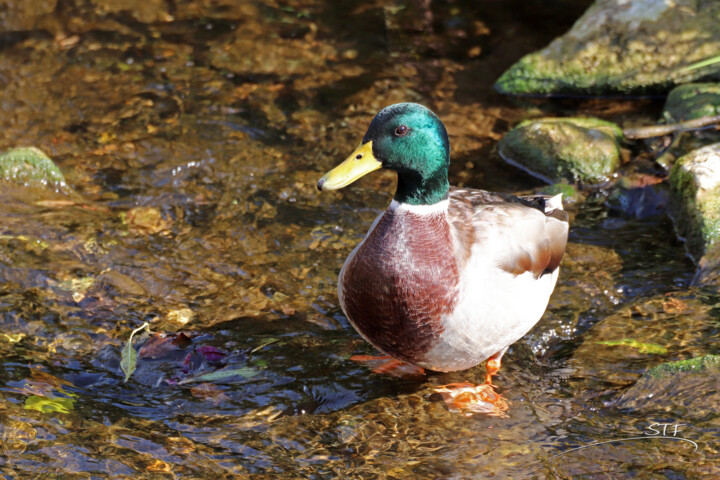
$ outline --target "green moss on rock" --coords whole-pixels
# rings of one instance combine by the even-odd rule
[[[690,65],[715,56],[720,49],[720,2],[666,2],[662,0],[639,0],[631,2],[620,0],[597,0],[565,35],[556,39],[543,50],[525,56],[502,75],[496,83],[496,88],[503,93],[521,95],[640,93],[651,91],[667,91],[674,85],[709,76],[720,76],[720,62],[695,69],[685,69]]]
[[[720,355],[705,355],[685,360],[665,363],[648,369],[636,383],[621,396],[614,406],[624,409],[656,411],[660,409],[670,411],[684,419],[707,418],[708,415],[715,416],[720,406],[720,392],[717,387],[720,376]]]
[[[613,123],[591,118],[549,118],[523,122],[505,135],[499,144],[499,153],[504,160],[549,183],[555,183],[565,180],[590,184],[600,183],[606,180],[620,164],[620,147],[619,142],[622,137],[622,130]]]
[[[0,181],[9,182],[27,186],[50,188],[57,190],[65,189],[67,185],[63,174],[50,158],[36,147],[12,149],[0,155]]]
[[[654,378],[669,377],[682,372],[694,372],[699,373],[711,370],[720,370],[720,355],[707,355],[680,361],[664,363],[651,368],[646,372],[646,376]]]
[[[668,95],[663,110],[663,116],[667,123],[675,123],[708,116],[720,115],[720,83],[695,83],[677,86]]]

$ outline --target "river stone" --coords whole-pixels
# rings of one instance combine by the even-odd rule
[[[707,116],[713,116],[720,115],[720,83],[695,83],[677,86],[668,95],[663,110],[663,117],[667,123],[675,123],[694,119]]]
[[[543,49],[525,56],[502,75],[496,83],[497,90],[505,94],[528,95],[630,93],[641,93],[651,91],[668,91],[674,84],[686,83],[702,78],[720,78],[720,62],[700,68],[684,70],[688,66],[716,56],[720,50],[720,2],[714,1],[679,0],[671,2],[664,0],[597,0],[566,34],[556,39]]]
[[[573,182],[595,184],[605,182],[620,164],[620,147],[619,142],[622,137],[622,130],[613,123],[593,118],[547,118],[523,122],[506,134],[499,143],[499,154],[507,162],[548,183],[556,183],[564,179]]]
[[[618,408],[643,409],[657,409],[670,410],[686,414],[690,413],[696,417],[701,417],[707,414],[715,414],[720,406],[720,391],[717,387],[720,382],[720,355],[707,355],[691,359],[661,364],[647,370],[639,380],[615,403]]]
[[[61,171],[45,153],[34,147],[12,149],[0,155],[0,181],[9,182],[26,186],[48,188],[57,191],[67,189],[67,184]]]
[[[720,115],[720,83],[695,83],[678,86],[670,92],[664,105],[661,123],[672,124],[688,121],[704,117]],[[672,142],[668,147],[666,138],[647,139],[651,149],[662,152],[655,160],[669,171],[676,159],[694,150],[720,141],[720,131],[712,128],[678,132],[673,135]]]
[[[582,383],[578,388],[584,390],[600,383],[619,388],[635,382],[651,367],[674,358],[684,358],[704,355],[716,349],[717,320],[713,307],[718,301],[717,295],[691,289],[665,294],[660,294],[626,302],[610,315],[606,315],[582,335],[582,344],[578,346],[568,364],[574,371],[574,380]]]
[[[720,142],[693,151],[681,157],[675,164],[670,173],[671,198],[669,212],[679,235],[685,239],[688,252],[697,261],[720,240]]]

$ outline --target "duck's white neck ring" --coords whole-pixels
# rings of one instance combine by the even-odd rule
[[[446,199],[431,205],[414,205],[402,202],[398,202],[397,200],[393,199],[389,207],[389,210],[400,213],[411,213],[419,215],[426,215],[446,212],[449,205],[449,199]]]

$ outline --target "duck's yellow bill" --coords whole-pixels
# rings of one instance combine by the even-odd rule
[[[339,165],[327,173],[318,181],[317,186],[318,190],[334,190],[342,188],[350,184],[366,174],[381,168],[381,162],[374,157],[372,150],[372,141],[362,144],[345,160]]]

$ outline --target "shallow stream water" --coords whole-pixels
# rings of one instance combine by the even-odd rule
[[[421,479],[490,478],[720,478],[718,386],[665,392],[664,400],[637,405],[623,400],[643,372],[654,364],[719,352],[720,312],[715,294],[689,286],[695,272],[660,205],[658,215],[620,214],[605,191],[587,191],[566,202],[571,216],[570,243],[550,306],[540,323],[507,353],[496,384],[511,404],[507,419],[452,413],[433,392],[432,385],[484,379],[483,366],[465,372],[401,378],[377,375],[349,356],[375,353],[349,325],[337,303],[336,279],[343,261],[393,195],[394,174],[378,172],[341,191],[319,194],[316,180],[355,148],[376,111],[397,101],[416,101],[431,106],[446,123],[452,144],[451,184],[516,193],[543,190],[542,183],[502,163],[495,150],[498,139],[520,119],[561,115],[596,116],[630,126],[656,122],[663,99],[511,99],[494,93],[492,82],[520,56],[541,47],[570,26],[589,2],[512,0],[415,2],[80,0],[16,0],[0,4],[0,151],[23,145],[40,147],[57,162],[75,193],[55,193],[3,185],[0,196],[0,470],[4,478]],[[138,368],[126,383],[120,367],[121,351],[132,330],[146,321],[155,337],[138,339]],[[628,440],[569,450],[599,442],[649,435],[653,424],[669,424],[665,439]],[[643,145],[634,145],[627,155],[642,155]]]

